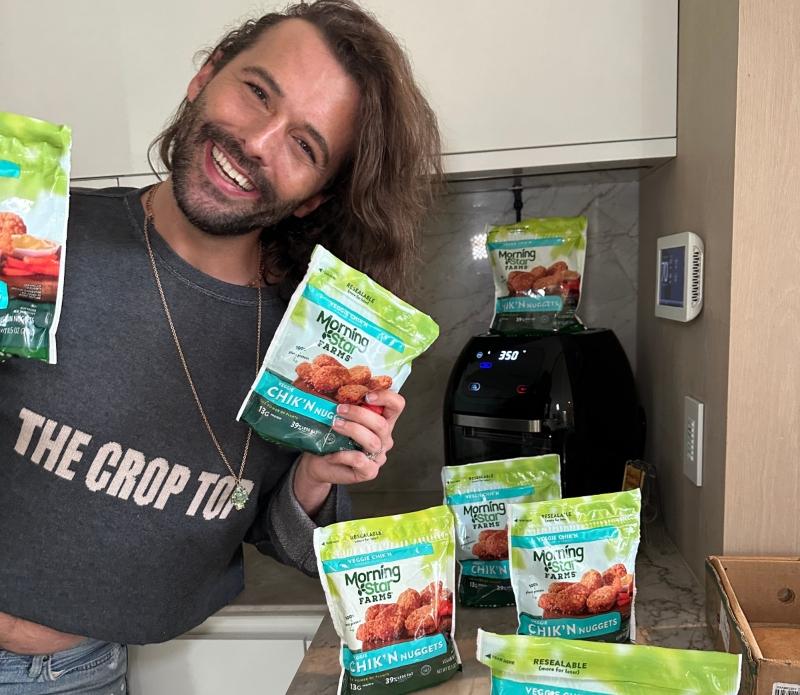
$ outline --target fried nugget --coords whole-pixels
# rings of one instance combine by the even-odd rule
[[[556,581],[558,582],[553,582],[549,585],[548,590],[549,593],[558,593],[566,589],[574,584],[574,582],[570,582]]]
[[[529,271],[528,271],[533,277],[534,282],[545,276],[549,274],[547,268],[543,266],[536,266]]]
[[[613,608],[616,603],[618,592],[614,590],[614,586],[603,586],[591,593],[586,600],[586,607],[589,613],[595,614],[607,612]]]
[[[367,385],[370,391],[386,390],[392,387],[392,377],[387,375],[379,375],[379,376],[372,377]]]
[[[583,614],[586,610],[586,602],[590,593],[587,587],[579,583],[575,583],[554,595],[554,602],[553,611],[562,615],[578,615]]]
[[[410,588],[403,591],[398,597],[396,603],[400,612],[407,616],[422,605],[421,597],[419,592],[412,588]]]
[[[537,605],[545,611],[552,612],[554,611],[556,605],[555,598],[555,594],[549,593],[542,593],[539,598]]]
[[[599,571],[595,570],[588,570],[581,578],[580,582],[591,591],[594,591],[604,585],[603,578]]]
[[[393,604],[375,604],[368,607],[365,614],[365,621],[370,621],[376,619],[384,610]]]
[[[615,577],[621,579],[628,574],[628,572],[624,564],[618,562],[603,573],[603,581],[606,586],[612,583]]]
[[[569,267],[567,263],[563,261],[557,261],[550,266],[547,270],[547,275],[553,275],[559,272],[568,271]]]
[[[551,275],[547,275],[537,280],[533,283],[532,290],[541,293],[549,288],[558,286],[559,283],[557,278]]]
[[[487,540],[492,537],[497,533],[498,529],[486,529],[479,532],[478,538],[478,542],[482,542]],[[505,532],[504,528],[502,532]]]
[[[363,634],[367,641],[380,642],[386,643],[397,640],[405,636],[405,616],[396,605],[390,604],[374,618],[364,623],[365,627]]]
[[[364,622],[358,626],[355,635],[356,639],[363,642],[367,640],[369,636],[368,622]]]
[[[355,384],[345,384],[336,391],[335,399],[340,403],[347,404],[356,404],[360,403],[368,392],[368,390],[366,386]]]
[[[508,536],[504,533],[497,533],[485,540],[484,544],[486,551],[491,557],[493,559],[508,559]]]
[[[445,588],[441,580],[437,582],[432,582],[425,587],[420,594],[421,603],[425,605],[442,602],[450,600],[452,596],[452,592]]]
[[[20,235],[27,233],[27,227],[22,217],[16,213],[10,212],[0,212],[0,236],[4,231],[9,234]]]
[[[504,559],[508,557],[508,551],[507,528],[500,529],[486,529],[481,531],[478,537],[478,541],[473,547],[473,554],[481,559],[491,560],[492,559]]]
[[[480,559],[489,559],[488,555],[488,551],[484,543],[484,542],[479,541],[472,546],[472,552],[474,556]]]
[[[314,389],[322,393],[330,394],[334,393],[348,382],[349,376],[348,370],[344,367],[331,365],[318,367],[309,375],[309,382]]]
[[[535,279],[531,273],[524,271],[514,271],[508,274],[507,283],[508,289],[510,294],[524,293],[530,291]]]
[[[425,605],[410,613],[405,621],[405,628],[409,635],[414,638],[432,634],[438,630],[438,624],[436,610],[433,605]]]
[[[10,255],[13,251],[13,245],[12,236],[10,230],[0,228],[0,255],[5,254]]]
[[[359,365],[350,368],[349,371],[350,379],[349,383],[365,386],[370,382],[372,375],[370,368],[367,366]]]
[[[330,355],[323,353],[314,358],[313,365],[316,367],[332,366],[343,367],[341,363]]]
[[[312,363],[308,362],[302,362],[295,367],[295,371],[300,379],[308,383],[310,383],[311,374],[315,371],[315,367]]]

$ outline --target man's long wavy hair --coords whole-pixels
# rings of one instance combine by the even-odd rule
[[[359,87],[361,99],[353,150],[324,190],[331,196],[313,213],[302,219],[293,216],[262,232],[267,276],[280,283],[283,296],[288,296],[305,273],[314,244],[321,243],[343,260],[395,292],[403,293],[408,289],[419,252],[421,227],[441,184],[440,139],[435,115],[414,81],[408,59],[392,35],[352,0],[320,0],[292,5],[280,13],[272,13],[248,21],[228,34],[204,56],[206,62],[213,59],[215,73],[239,53],[253,45],[264,31],[289,18],[300,18],[314,25],[320,31],[335,56]],[[168,172],[172,170],[172,147],[176,136],[184,127],[191,105],[185,98],[166,128],[152,143]]]

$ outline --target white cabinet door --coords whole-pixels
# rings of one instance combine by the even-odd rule
[[[451,172],[608,161],[675,155],[678,0],[361,0],[406,46],[416,73],[439,117],[444,139],[445,166]],[[73,125],[73,177],[148,174],[147,147],[180,102],[196,66],[191,61],[199,49],[212,46],[223,32],[244,17],[285,5],[287,0],[262,0],[257,10],[251,0],[141,0],[137,2],[84,0],[0,2],[0,26],[16,28],[0,40],[0,64],[14,67],[0,75],[4,109]]]
[[[174,640],[160,645],[136,646],[129,647],[129,664],[128,681],[132,695],[277,695],[285,693],[305,653],[303,640],[244,639],[220,639],[206,637]]]
[[[435,0],[364,0],[366,5],[405,43],[417,74],[439,116],[444,138],[445,163],[452,172],[468,169],[483,161],[515,166],[540,163],[562,164],[565,152],[542,152],[565,146],[574,147],[570,157],[580,156],[580,150],[613,153],[608,143],[668,140],[673,155],[676,132],[677,61],[677,0]],[[617,153],[628,159],[638,148],[627,145]],[[488,158],[480,155],[491,152],[498,155]]]
[[[132,695],[278,695],[286,691],[304,656],[305,649],[320,625],[325,610],[299,611],[276,608],[230,606],[181,637],[162,644],[129,647],[129,666],[128,679]]]

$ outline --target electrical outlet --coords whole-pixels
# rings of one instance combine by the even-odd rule
[[[698,487],[702,485],[703,452],[704,404],[688,396],[685,399],[684,436],[684,453],[683,462],[684,474]]]

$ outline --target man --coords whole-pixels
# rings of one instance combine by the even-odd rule
[[[156,142],[171,176],[162,184],[142,191],[105,191],[72,195],[63,311],[59,331],[59,365],[13,359],[0,367],[0,693],[103,693],[125,691],[126,644],[166,641],[200,623],[242,590],[242,540],[309,574],[315,571],[311,531],[346,514],[346,495],[338,486],[375,478],[392,446],[392,430],[405,405],[401,396],[383,390],[367,398],[384,412],[342,405],[334,427],[364,449],[320,457],[273,447],[233,420],[285,307],[285,300],[302,275],[316,242],[389,287],[400,287],[411,269],[420,222],[432,199],[440,149],[434,115],[412,81],[407,61],[389,33],[348,0],[320,0],[250,22],[224,37],[192,80],[174,121]],[[252,499],[239,511],[230,493],[241,484]]]

